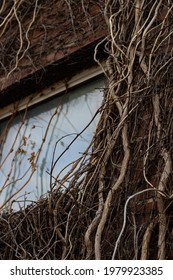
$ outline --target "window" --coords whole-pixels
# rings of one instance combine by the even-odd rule
[[[0,166],[1,188],[0,204],[7,200],[12,196],[13,203],[11,208],[17,209],[25,204],[26,205],[36,200],[43,194],[50,190],[50,182],[54,182],[59,173],[59,180],[71,167],[69,164],[77,159],[80,155],[88,146],[93,136],[95,130],[99,115],[92,119],[97,110],[100,106],[102,101],[104,82],[104,78],[99,76],[72,89],[68,92],[54,97],[50,100],[47,100],[40,104],[35,105],[27,110],[20,111],[15,118],[11,119],[1,120],[0,125],[0,133],[3,140],[0,149]],[[68,145],[74,140],[77,135],[77,138],[68,149]],[[21,191],[14,195],[21,187]],[[90,122],[90,124],[84,131],[84,129]],[[54,167],[51,174],[52,166]]]

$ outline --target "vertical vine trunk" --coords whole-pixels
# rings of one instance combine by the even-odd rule
[[[103,176],[101,191],[104,198],[102,202],[103,206],[96,232],[95,245],[95,255],[96,259],[110,257],[112,250],[112,241],[117,244],[112,258],[123,259],[146,259],[150,258],[163,259],[173,258],[169,249],[172,237],[171,229],[172,225],[172,199],[173,195],[172,182],[172,163],[173,151],[171,143],[173,129],[172,120],[173,107],[172,98],[172,53],[173,39],[171,26],[173,19],[173,6],[167,1],[125,1],[121,1],[106,1],[104,13],[109,32],[106,45],[109,55],[107,62],[106,74],[108,79],[108,88],[105,94],[105,108],[100,123],[100,131],[105,130],[99,135],[103,141],[99,176]],[[97,136],[98,144],[101,140]],[[115,240],[119,240],[118,244]]]
[[[56,179],[57,190],[49,193],[47,198],[39,201],[35,206],[31,205],[22,212],[4,214],[0,219],[0,258],[34,259],[173,259],[173,248],[172,244],[173,234],[172,228],[173,224],[173,175],[172,171],[173,149],[172,141],[173,129],[173,96],[172,92],[173,76],[173,33],[172,29],[173,17],[173,6],[169,0],[155,0],[151,1],[143,0],[105,0],[102,8],[107,26],[107,37],[95,47],[94,59],[102,67],[98,57],[99,47],[104,44],[104,50],[108,55],[104,69],[106,80],[103,105],[99,110],[100,119],[91,145],[79,159],[72,166],[71,170],[60,180]],[[92,148],[92,153],[90,161],[86,157],[90,148]],[[66,1],[72,15],[71,1]],[[61,187],[68,182],[68,187],[62,192]],[[86,1],[82,1],[83,8]]]

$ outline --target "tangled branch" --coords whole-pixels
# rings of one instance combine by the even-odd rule
[[[108,35],[101,43],[105,42],[105,51],[109,54],[104,72],[107,79],[100,119],[91,145],[92,149],[90,160],[86,159],[87,150],[78,161],[73,163],[70,171],[61,180],[52,176],[51,181],[54,185],[47,197],[26,208],[24,212],[3,214],[0,220],[1,234],[0,238],[1,258],[34,259],[97,259],[126,259],[169,259],[173,258],[171,247],[172,241],[172,206],[173,182],[172,171],[173,149],[171,144],[173,132],[172,61],[173,55],[172,51],[173,37],[172,27],[173,17],[173,6],[169,0],[139,1],[109,0],[104,3],[104,15],[108,30]],[[100,43],[96,46],[94,58],[101,65],[97,57]],[[63,192],[61,186],[67,186]],[[70,1],[65,2],[70,6]]]

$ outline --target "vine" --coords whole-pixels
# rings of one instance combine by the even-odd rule
[[[107,27],[107,36],[95,48],[94,59],[103,68],[106,79],[103,106],[99,109],[100,117],[92,142],[89,147],[78,160],[72,163],[70,171],[61,179],[50,174],[50,190],[46,198],[42,198],[22,211],[11,213],[4,213],[0,219],[0,258],[37,259],[172,259],[172,227],[173,223],[172,214],[173,180],[172,171],[173,149],[172,145],[173,125],[172,118],[173,114],[172,81],[172,54],[173,34],[172,30],[173,14],[173,6],[170,0],[151,1],[109,0],[102,3],[102,9]],[[21,1],[14,1],[13,13],[9,12],[3,24],[5,29],[13,15],[17,20],[16,12]],[[104,68],[98,58],[100,46],[104,44],[104,51],[109,55]],[[73,1],[66,0],[73,26],[75,31],[75,24],[73,16]],[[25,54],[30,45],[27,39],[28,44],[23,53],[18,47],[17,61]],[[80,3],[85,15],[88,15],[84,0]],[[30,24],[30,28],[35,19],[37,6],[36,1],[33,16]],[[92,151],[89,161],[87,156],[92,146]],[[66,182],[68,185],[63,192],[61,187],[66,186]],[[0,12],[5,4],[4,0]]]

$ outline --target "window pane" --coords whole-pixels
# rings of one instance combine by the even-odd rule
[[[4,200],[8,198],[20,188],[29,180],[26,186],[12,199],[24,200],[25,195],[26,204],[30,201],[38,199],[42,194],[47,192],[50,188],[50,174],[52,159],[54,153],[54,163],[71,142],[88,124],[97,110],[100,106],[102,101],[104,81],[102,77],[82,85],[77,88],[72,90],[68,94],[64,94],[60,97],[57,97],[40,105],[28,110],[28,112],[20,113],[9,125],[7,121],[0,124],[1,136],[5,128],[7,128],[6,136],[0,148],[0,152],[1,156],[0,161],[1,191],[0,201],[2,205]],[[58,161],[52,173],[54,178],[68,164],[78,158],[83,151],[87,148],[92,138],[99,116],[97,116],[89,126],[77,139]],[[61,173],[61,177],[65,174],[70,167],[68,167]],[[40,151],[39,160],[35,166],[35,161]],[[30,179],[33,167],[37,169]],[[14,203],[13,208],[17,208],[17,203]],[[55,115],[56,108],[57,111]],[[41,146],[42,148],[40,153]]]

